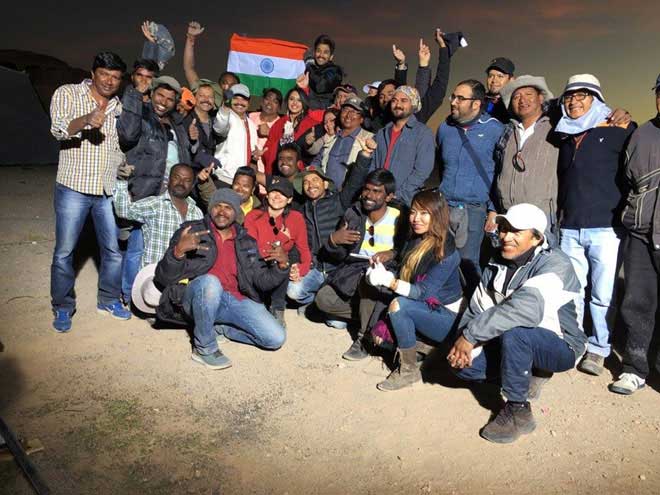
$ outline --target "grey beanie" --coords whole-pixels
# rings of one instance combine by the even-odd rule
[[[213,194],[208,204],[208,210],[209,210],[218,203],[224,203],[230,205],[234,210],[236,214],[236,220],[238,223],[242,223],[244,215],[240,205],[241,205],[241,198],[236,192],[228,188],[222,188],[216,190]]]

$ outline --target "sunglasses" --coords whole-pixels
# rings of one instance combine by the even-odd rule
[[[513,157],[512,161],[513,163],[514,168],[521,172],[525,172],[526,168],[526,165],[523,159],[521,152],[517,152]]]
[[[269,224],[272,228],[273,234],[276,235],[280,232],[280,230],[276,225],[276,221],[274,217],[270,216],[269,219]],[[284,222],[282,228],[285,229],[286,229]]]
[[[375,240],[374,236],[375,234],[375,230],[373,225],[371,225],[367,230],[368,233],[370,237],[368,240],[368,243],[372,248],[375,244]]]

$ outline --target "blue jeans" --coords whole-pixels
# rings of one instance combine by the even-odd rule
[[[291,299],[303,305],[309,304],[313,301],[316,294],[325,281],[326,275],[322,272],[314,268],[312,268],[302,279],[297,282],[289,282],[287,292],[287,296]]]
[[[455,371],[456,375],[462,379],[472,381],[480,381],[501,377],[503,393],[508,400],[514,402],[526,402],[528,397],[529,384],[532,374],[532,367],[551,372],[562,372],[573,368],[576,360],[575,354],[568,344],[554,332],[543,328],[515,327],[505,332],[500,338],[486,343],[481,353],[473,359],[471,367]]]
[[[470,293],[478,286],[481,278],[480,257],[481,247],[484,236],[484,227],[487,216],[487,210],[486,205],[470,204],[465,204],[468,218],[468,232],[466,245],[458,250],[462,258],[461,269],[465,278]]]
[[[194,320],[193,338],[195,347],[198,353],[205,355],[214,353],[218,348],[214,326],[217,323],[226,325],[224,331],[225,336],[231,340],[264,348],[274,350],[279,348],[284,344],[286,336],[284,329],[268,311],[264,305],[247,298],[239,300],[223,289],[221,284],[217,277],[208,274],[199,277],[190,282],[185,291],[182,303],[184,311]]]
[[[577,302],[578,323],[582,324],[584,315],[585,295],[585,288],[588,284],[588,274],[591,287],[591,297],[589,303],[590,312],[593,323],[592,335],[588,339],[587,351],[605,357],[609,356],[611,350],[609,338],[614,326],[615,311],[611,304],[616,278],[618,253],[620,240],[612,228],[592,228],[588,229],[561,229],[560,249],[569,256],[580,283],[581,289],[581,296]]]
[[[453,326],[457,316],[456,314],[441,306],[434,310],[426,302],[397,296],[391,304],[398,303],[399,309],[395,311],[390,310],[388,313],[399,349],[408,349],[416,346],[416,331],[437,343],[441,343],[449,333]]]
[[[54,203],[56,226],[56,240],[51,269],[51,297],[53,309],[73,312],[75,308],[75,273],[73,265],[73,254],[87,217],[91,213],[100,251],[100,261],[97,303],[106,305],[119,300],[121,289],[121,255],[119,251],[116,226],[111,197],[84,194],[73,190],[60,184],[55,184]]]
[[[122,294],[126,303],[130,303],[133,283],[142,265],[142,257],[144,249],[144,242],[143,235],[140,224],[135,224],[131,229],[126,245],[125,251],[122,251]]]

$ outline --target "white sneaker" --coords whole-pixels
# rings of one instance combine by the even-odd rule
[[[630,395],[639,390],[645,387],[645,380],[632,373],[622,373],[617,381],[611,384],[609,388],[613,392],[625,395]]]

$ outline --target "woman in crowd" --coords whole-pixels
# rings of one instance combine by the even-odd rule
[[[371,285],[389,287],[396,295],[388,309],[389,326],[394,334],[398,349],[399,361],[397,368],[377,387],[384,391],[396,390],[408,386],[421,379],[416,353],[417,333],[436,343],[442,342],[452,330],[462,303],[462,291],[459,272],[460,256],[455,247],[453,236],[448,230],[449,212],[445,198],[436,190],[424,190],[414,196],[409,215],[411,234],[403,252],[403,260],[397,277],[394,273],[387,271],[382,264],[378,263],[368,270],[367,279]],[[380,321],[372,331],[378,333]]]

